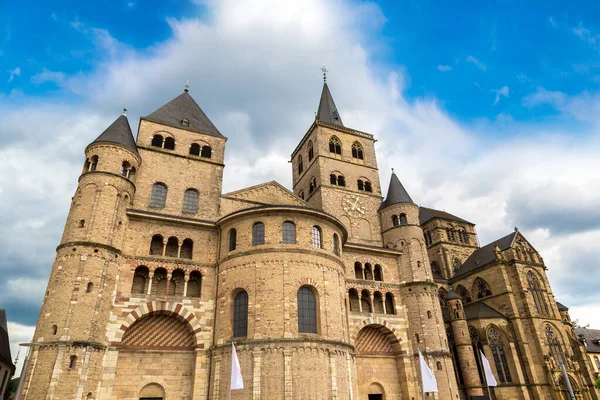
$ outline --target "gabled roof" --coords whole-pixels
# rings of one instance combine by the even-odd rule
[[[224,137],[214,125],[186,90],[186,91],[147,116],[142,119],[170,126],[177,128],[205,134],[222,138]],[[187,124],[182,123],[187,119]]]
[[[0,309],[0,363],[8,366],[11,370],[10,375],[14,374],[15,368],[13,364],[11,355],[9,341],[7,324],[6,313],[4,309]]]
[[[392,173],[388,190],[385,200],[382,203],[379,208],[380,210],[385,208],[394,204],[405,203],[413,203],[412,199],[394,172]]]
[[[327,83],[324,83],[319,105],[316,117],[317,120],[323,122],[337,125],[344,126],[339,113],[333,99],[330,91],[328,87]]]
[[[253,207],[257,205],[286,205],[307,207],[307,203],[301,199],[282,185],[275,181],[272,181],[231,192],[222,195],[223,199],[233,199],[249,203],[249,205],[241,208]]]
[[[127,118],[125,115],[121,115],[99,136],[91,143],[98,143],[102,142],[115,143],[122,145],[138,155],[138,150]]]
[[[586,345],[587,345],[586,349],[588,353],[600,353],[600,330],[584,328],[575,328],[575,331],[578,338],[582,335],[586,340]]]
[[[519,232],[515,231],[474,251],[464,263],[460,267],[455,274],[454,278],[472,271],[484,266],[496,260],[496,258],[494,250],[497,245],[501,252],[511,247]]]
[[[421,226],[432,219],[437,218],[465,223],[472,225],[475,225],[468,221],[444,211],[437,210],[430,208],[420,207],[419,214],[419,218]]]
[[[568,311],[568,307],[567,307],[561,303],[557,301],[556,302],[557,306],[559,311]]]
[[[475,319],[490,318],[504,318],[506,317],[488,305],[480,301],[481,302],[471,303],[464,305],[465,316],[467,320]]]

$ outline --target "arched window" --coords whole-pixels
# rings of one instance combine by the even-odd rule
[[[206,145],[202,147],[200,156],[206,158],[211,158],[212,156],[212,150],[210,146]]]
[[[469,293],[467,289],[463,286],[458,284],[456,292],[459,294],[461,298],[463,303],[466,304],[471,302],[471,298]]]
[[[158,208],[164,208],[166,200],[167,194],[167,187],[164,183],[158,182],[153,185],[149,207]]]
[[[436,261],[434,261],[431,263],[431,267],[432,273],[436,276],[443,277],[443,275],[441,269],[439,265]]]
[[[442,368],[442,364],[439,360],[438,362],[437,360],[436,365],[437,370],[440,370],[441,372]]]
[[[316,225],[312,227],[312,246],[315,248],[322,248],[322,231],[320,227]]]
[[[187,297],[194,297],[198,298],[201,296],[202,276],[199,271],[192,271],[190,274],[187,289],[187,294],[186,292]]]
[[[252,230],[252,245],[254,246],[259,245],[263,245],[265,242],[265,231],[264,224],[261,222],[257,222],[253,225]]]
[[[483,372],[483,366],[480,354],[483,352],[483,346],[480,338],[479,333],[475,328],[469,326],[469,334],[471,339],[474,355],[476,362],[480,380],[481,383],[485,382]]]
[[[407,223],[407,219],[406,214],[403,213],[399,215],[399,219],[400,225],[406,225]]]
[[[447,237],[449,241],[454,242],[456,241],[455,232],[453,228],[449,228],[449,226],[446,230]]]
[[[246,337],[248,329],[248,295],[246,291],[242,290],[234,296],[233,319],[233,337]]]
[[[375,313],[383,314],[384,308],[384,301],[382,296],[380,292],[376,292],[375,291],[373,300],[374,312]]]
[[[333,235],[333,251],[336,256],[339,256],[340,254],[340,250],[339,237],[335,232]]]
[[[99,161],[99,157],[95,155],[90,158],[89,168],[88,171],[94,171],[98,168],[97,167]]]
[[[167,279],[167,271],[163,268],[157,268],[154,272],[152,282],[152,286],[151,293],[157,295],[166,295]]]
[[[192,259],[193,251],[193,242],[191,239],[187,238],[185,239],[184,239],[181,246],[180,257],[181,258],[188,259]]]
[[[151,142],[151,146],[156,147],[162,148],[163,144],[163,136],[158,134],[157,134],[155,135],[154,135]]]
[[[237,233],[236,229],[230,229],[229,234],[229,251],[232,251],[236,250],[237,240]]]
[[[310,162],[314,157],[314,152],[313,145],[312,141],[309,141],[308,144],[308,161]]]
[[[420,343],[420,335],[417,333],[414,334],[416,342],[419,343]]]
[[[359,190],[363,191],[364,189],[364,183],[361,179],[357,180],[357,186],[358,190]]]
[[[339,175],[337,178],[337,185],[340,186],[345,187],[345,179],[343,175]]]
[[[179,244],[178,239],[179,238],[171,236],[168,240],[166,245],[165,254],[166,257],[178,257]]]
[[[300,191],[298,195],[298,197],[300,197],[303,201],[305,198],[305,196],[304,191]]]
[[[190,147],[189,154],[192,155],[196,156],[200,156],[201,147],[200,144],[196,143],[192,143]]]
[[[309,188],[309,194],[312,194],[316,189],[316,178],[314,177],[312,177],[310,181]]]
[[[492,295],[492,292],[487,282],[481,278],[477,278],[474,282],[474,288],[473,292],[477,294],[477,299],[480,299]]]
[[[135,271],[134,274],[131,291],[132,294],[147,294],[147,281],[149,274],[149,269],[145,266],[138,266]]]
[[[91,293],[93,290],[94,284],[92,282],[88,282],[86,289],[86,293]]]
[[[561,360],[564,362],[566,367],[569,368],[570,366],[570,360],[565,357],[561,341],[554,331],[550,325],[546,325],[545,329],[546,341],[550,351],[550,354],[553,358],[556,366],[560,365]]]
[[[431,319],[432,317],[432,315],[431,310],[430,312],[428,309],[427,314],[428,319]]]
[[[335,185],[337,184],[337,176],[334,174],[330,174],[330,184]]]
[[[365,191],[368,192],[372,192],[372,187],[371,182],[367,181],[365,181]]]
[[[341,155],[341,144],[340,140],[336,136],[332,136],[329,141],[329,149],[330,153],[337,155]]]
[[[51,333],[52,335],[56,335],[57,333],[58,328],[57,325],[52,325]]]
[[[356,279],[363,279],[363,275],[362,264],[359,262],[355,262],[354,266],[355,276]]]
[[[184,194],[183,205],[183,212],[190,213],[197,213],[198,209],[198,202],[199,194],[196,189],[187,189]]]
[[[298,291],[297,295],[298,313],[298,331],[301,333],[317,333],[317,306],[315,293],[308,286],[302,286]]]
[[[528,281],[528,288],[532,295],[534,301],[534,305],[536,310],[539,315],[546,316],[550,315],[548,306],[546,302],[545,295],[542,290],[539,282],[537,278],[533,272],[529,271],[526,276]]]
[[[285,244],[296,244],[296,227],[294,223],[290,221],[285,221],[282,226],[282,243]]]
[[[373,273],[374,275],[374,280],[377,281],[383,281],[382,274],[382,269],[380,265],[376,264],[374,267]]]
[[[75,368],[77,361],[77,356],[73,355],[71,355],[70,358],[69,368],[71,369]]]
[[[363,149],[362,145],[358,142],[354,142],[352,146],[352,158],[354,159],[363,160],[364,158],[363,153]]]
[[[301,174],[303,171],[303,160],[301,154],[298,159],[298,174]]]
[[[370,299],[370,295],[369,291],[365,289],[366,290],[362,290],[361,295],[361,302],[362,312],[366,312],[371,313],[372,311]]]
[[[399,226],[399,219],[397,215],[393,215],[392,218],[393,227],[394,226]]]
[[[169,286],[169,291],[168,295],[173,296],[183,296],[184,291],[185,279],[185,275],[182,269],[178,269],[173,271]]]
[[[395,314],[394,303],[394,299],[392,294],[387,292],[385,298],[386,314]]]
[[[432,239],[431,231],[427,231],[424,233],[425,241],[427,246],[431,246],[433,244]]]
[[[122,176],[127,177],[129,177],[128,176],[131,166],[127,161],[123,161],[120,173],[121,173]]]
[[[512,382],[512,380],[507,360],[504,349],[504,345],[501,339],[501,337],[498,331],[495,327],[491,327],[488,333],[489,344],[492,352],[495,365],[500,382]]]
[[[349,289],[349,303],[350,311],[356,312],[360,311],[359,300],[357,291],[354,289]]]
[[[163,246],[164,248],[163,236],[159,235],[153,235],[151,242],[149,255],[158,255],[162,256],[163,254]]]
[[[445,307],[447,304],[447,296],[448,292],[442,287],[440,287],[438,291],[438,298],[442,307]]]
[[[172,137],[166,137],[164,141],[164,149],[173,150],[175,149],[175,139]]]
[[[364,266],[364,271],[365,279],[368,280],[373,280],[373,272],[371,264],[367,263]]]

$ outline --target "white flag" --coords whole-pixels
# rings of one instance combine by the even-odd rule
[[[489,362],[481,350],[480,349],[480,354],[482,362],[486,380],[487,384],[487,386],[491,387],[495,387],[497,386],[497,382],[492,372],[491,367]]]
[[[419,358],[421,373],[423,392],[438,392],[437,383],[433,371],[429,368],[424,359],[419,349]]]
[[[232,341],[232,352],[231,373],[231,377],[230,390],[242,389],[244,388],[242,375],[241,374],[241,370],[235,347]]]

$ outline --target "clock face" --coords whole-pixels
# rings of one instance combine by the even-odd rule
[[[353,195],[348,195],[343,198],[342,203],[342,207],[347,214],[354,217],[359,217],[364,216],[365,212],[365,208],[364,201],[359,196]]]

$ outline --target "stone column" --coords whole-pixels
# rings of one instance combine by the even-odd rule
[[[261,357],[262,353],[259,349],[258,351],[252,351],[253,359],[253,375],[252,396],[252,400],[260,400],[261,396]]]
[[[214,364],[214,366],[215,370],[213,392],[213,400],[219,400],[220,378],[221,361],[222,357],[221,355],[218,355],[214,357],[215,366]]]
[[[293,400],[293,392],[292,369],[292,350],[283,350],[284,358],[284,400]]]
[[[385,315],[387,314],[386,307],[386,299],[384,295],[382,295],[382,300],[383,310],[383,314]]]
[[[365,266],[361,264],[362,275],[362,279],[364,280],[366,279],[365,276]]]
[[[189,279],[189,275],[187,272],[184,278],[184,284],[183,297],[186,297],[187,295],[187,291]]]
[[[177,258],[180,258],[181,254],[182,243],[179,243],[178,246]]]
[[[374,306],[374,294],[372,293],[370,293],[369,298],[371,309],[371,313],[375,313]]]
[[[363,311],[362,309],[362,293],[360,292],[358,292],[358,298],[359,308],[359,312],[363,313],[361,312]]]
[[[153,278],[154,272],[150,272],[149,275],[148,283],[147,294],[150,295],[151,293],[152,286],[153,282]]]
[[[167,277],[166,290],[165,295],[170,295],[170,285],[172,277],[172,273],[167,273]]]
[[[167,239],[163,239],[163,245],[162,256],[164,257],[166,254],[166,249],[168,241]]]
[[[337,395],[337,377],[336,358],[335,360],[336,355],[334,351],[333,353],[329,352],[330,366],[331,388],[331,399],[333,400],[337,400],[338,396]]]

